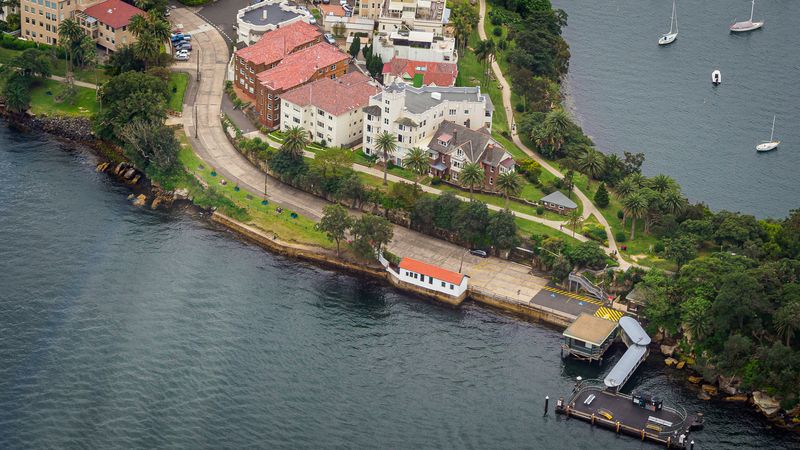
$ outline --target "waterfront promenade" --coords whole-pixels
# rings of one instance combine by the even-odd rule
[[[217,30],[186,8],[178,8],[173,13],[173,20],[194,36],[195,57],[200,57],[200,81],[196,80],[194,73],[198,64],[195,60],[177,64],[174,69],[190,72],[194,80],[184,106],[183,127],[196,153],[225,179],[256,195],[263,193],[264,174],[241,155],[228,140],[220,121],[225,75],[230,54],[226,43]],[[566,316],[574,316],[577,310],[594,314],[600,306],[589,301],[583,302],[567,295],[547,290],[548,280],[531,274],[529,267],[499,258],[481,258],[470,255],[465,248],[395,225],[393,239],[387,248],[395,254],[420,260],[469,275],[471,287],[498,298],[503,298],[533,306],[548,302],[548,308],[559,310]],[[268,191],[270,199],[277,204],[316,220],[321,218],[323,209],[329,202],[291,187],[271,178]],[[557,307],[565,304],[563,310]]]

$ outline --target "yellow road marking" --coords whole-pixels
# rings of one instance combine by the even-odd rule
[[[544,286],[543,289],[555,293],[571,298],[597,305],[602,307],[603,303],[596,299],[583,296],[572,292],[566,291],[548,286]]]
[[[624,313],[620,311],[611,308],[601,307],[593,314],[597,317],[600,317],[609,320],[617,322],[623,317]]]

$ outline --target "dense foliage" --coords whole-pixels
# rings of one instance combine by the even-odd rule
[[[690,251],[695,241],[719,251],[700,257],[685,256],[686,261],[674,278],[655,270],[647,273],[639,286],[646,300],[645,313],[653,331],[660,328],[669,334],[682,333],[682,342],[685,349],[695,354],[709,377],[717,374],[740,377],[745,387],[764,390],[782,398],[787,408],[797,403],[800,395],[800,343],[796,336],[800,329],[800,210],[794,210],[789,217],[781,221],[758,221],[754,217],[724,211],[717,214],[706,213],[702,217],[685,220],[680,226],[681,234],[673,240],[691,239]]]

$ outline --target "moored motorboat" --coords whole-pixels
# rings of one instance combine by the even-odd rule
[[[717,69],[712,72],[712,83],[715,87],[722,83],[721,82],[721,74],[720,70]]]

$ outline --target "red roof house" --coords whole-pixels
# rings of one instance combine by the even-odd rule
[[[384,85],[388,85],[395,81],[412,84],[418,87],[422,85],[427,85],[445,87],[454,85],[458,74],[457,64],[440,62],[426,62],[404,59],[395,57],[390,61],[384,64],[382,72],[384,77]]]
[[[137,15],[146,15],[144,11],[130,4],[126,3],[121,0],[107,0],[85,9],[84,13],[96,19],[103,24],[115,29],[124,27],[128,25],[133,17]]]

